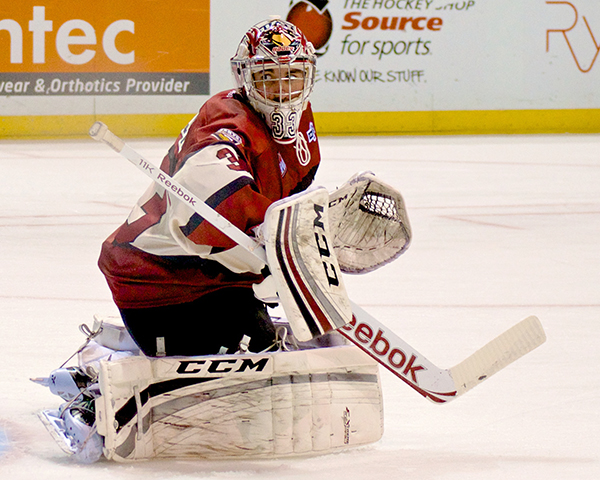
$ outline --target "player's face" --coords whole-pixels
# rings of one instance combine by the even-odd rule
[[[269,100],[280,102],[289,101],[299,97],[302,93],[305,85],[306,70],[300,66],[280,65],[276,65],[263,68],[254,72],[253,77],[255,88],[262,96]]]

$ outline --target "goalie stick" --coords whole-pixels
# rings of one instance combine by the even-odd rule
[[[367,354],[423,396],[438,404],[445,403],[460,396],[542,344],[547,339],[538,317],[528,317],[500,335],[460,363],[449,369],[441,369],[353,302],[351,302],[353,317],[351,322],[336,330]],[[128,160],[144,173],[166,189],[172,191],[177,197],[223,233],[263,262],[267,264],[264,247],[248,236],[165,173],[130,147],[121,139],[115,135],[101,122],[96,122],[90,129],[90,136],[96,140],[105,143]]]

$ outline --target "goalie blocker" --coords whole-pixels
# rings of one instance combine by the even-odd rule
[[[340,268],[330,240],[328,216],[329,193],[323,188],[319,187],[292,196],[274,203],[268,208],[260,234],[263,236],[268,265],[273,278],[278,297],[295,336],[299,341],[306,341],[343,326],[352,321],[352,311],[342,278]]]

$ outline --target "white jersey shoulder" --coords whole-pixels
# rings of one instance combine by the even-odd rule
[[[140,199],[132,211],[127,221],[130,225],[150,214],[154,216],[156,223],[143,231],[131,244],[142,251],[159,256],[196,256],[217,260],[235,272],[252,271],[259,272],[262,267],[258,265],[248,264],[247,256],[242,256],[237,253],[235,247],[226,252],[211,254],[212,247],[208,245],[198,245],[188,238],[189,234],[204,220],[187,205],[176,198],[176,192],[172,192],[159,185],[152,184]],[[189,157],[181,169],[173,175],[174,179],[213,208],[241,185],[254,182],[251,174],[240,167],[235,150],[228,145],[218,144],[208,146]]]

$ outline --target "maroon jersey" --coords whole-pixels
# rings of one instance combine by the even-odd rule
[[[236,90],[219,93],[208,100],[181,133],[160,165],[163,170],[239,228],[250,235],[252,228],[263,222],[266,209],[275,201],[304,190],[311,184],[320,161],[319,148],[310,104],[303,114],[297,141],[284,145],[274,141],[264,122]],[[249,286],[262,280],[261,264],[163,187],[153,183],[135,206],[126,222],[103,243],[99,265],[107,280],[117,306],[121,308],[141,308],[162,306],[192,301],[209,292],[228,286]]]

